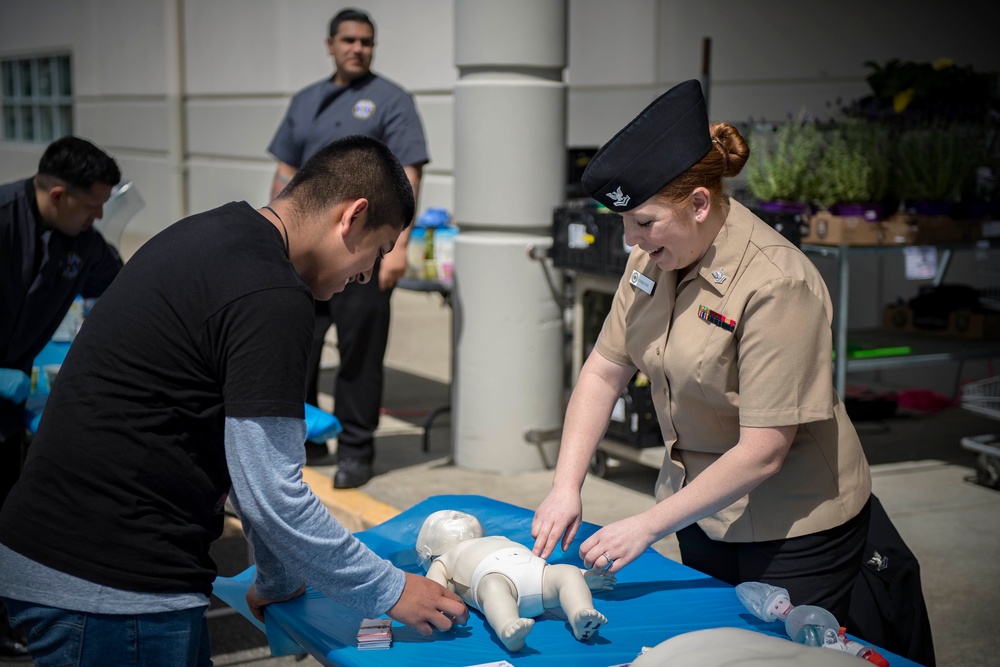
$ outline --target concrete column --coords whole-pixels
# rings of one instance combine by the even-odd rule
[[[456,240],[455,271],[456,351],[452,397],[456,464],[476,470],[515,472],[542,469],[547,461],[554,461],[554,447],[544,454],[523,438],[526,430],[558,428],[562,419],[562,314],[554,299],[541,264],[527,256],[530,246],[548,247],[553,209],[563,201],[565,178],[566,87],[561,78],[566,64],[566,0],[455,0],[457,86],[455,90],[455,218],[461,231]]]
[[[178,220],[188,215],[188,195],[186,143],[186,94],[184,20],[184,0],[168,0],[164,4],[164,27],[166,48],[167,88],[166,95],[168,146],[167,158],[170,169],[169,181],[170,203],[169,220]]]

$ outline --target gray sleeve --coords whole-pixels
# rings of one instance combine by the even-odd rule
[[[267,150],[273,156],[279,161],[288,164],[297,169],[302,166],[302,157],[303,145],[296,139],[295,130],[295,122],[296,100],[293,99]]]
[[[256,584],[259,594],[265,597],[280,597],[293,593],[304,581],[323,594],[367,617],[378,616],[388,611],[399,599],[405,582],[405,573],[370,550],[336,520],[302,480],[301,470],[305,462],[304,442],[306,433],[305,421],[286,417],[226,418],[225,447],[232,484],[232,499],[253,547],[258,571]]]

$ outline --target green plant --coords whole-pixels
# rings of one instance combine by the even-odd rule
[[[747,186],[752,195],[762,201],[777,201],[808,202],[814,199],[816,163],[822,143],[822,134],[814,121],[808,119],[804,111],[796,117],[772,129],[758,129],[751,134],[751,153],[747,168]]]
[[[958,200],[964,183],[968,182],[969,174],[980,166],[979,161],[981,150],[977,148],[976,132],[969,127],[955,126],[922,128],[906,130],[900,134],[896,142],[894,180],[897,195],[905,201],[931,201],[954,202]]]
[[[870,60],[864,63],[871,71],[867,79],[872,93],[852,102],[842,110],[849,116],[885,122],[901,127],[925,126],[936,123],[976,123],[985,121],[999,109],[998,72],[977,72],[970,66],[960,66],[945,57],[932,62],[918,62],[893,59],[882,65]]]
[[[967,134],[969,155],[972,162],[961,189],[962,200],[991,200],[1000,197],[1000,140],[1000,123],[993,126],[985,125],[975,128],[969,128]]]
[[[860,122],[834,126],[827,131],[815,175],[815,202],[825,209],[837,203],[865,203],[881,201],[886,192],[889,175],[889,149],[888,134],[879,124]]]

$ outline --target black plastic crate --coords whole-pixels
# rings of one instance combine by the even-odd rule
[[[650,386],[646,384],[637,386],[633,380],[622,394],[610,420],[605,436],[639,448],[663,446],[662,435],[654,408]]]
[[[605,274],[619,278],[623,274],[632,248],[625,243],[623,221],[619,214],[608,212],[601,214],[600,220],[605,229]]]
[[[592,274],[619,277],[623,274],[631,249],[625,244],[623,223],[620,215],[594,206],[556,208],[553,224],[553,246],[550,254],[556,267]]]
[[[799,213],[764,211],[758,208],[751,207],[752,212],[794,245],[801,248],[802,237],[808,233],[808,214]]]
[[[552,229],[553,243],[550,253],[555,267],[575,270],[588,273],[603,274],[605,259],[605,237],[607,227],[601,224],[600,215],[590,208],[560,208],[555,210]]]

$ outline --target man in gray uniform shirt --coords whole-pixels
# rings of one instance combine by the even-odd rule
[[[330,141],[358,133],[383,141],[402,164],[417,198],[422,170],[428,159],[421,123],[410,95],[403,88],[371,71],[376,28],[367,14],[353,9],[343,9],[331,20],[326,41],[329,54],[334,58],[334,75],[297,92],[268,149],[278,161],[271,197],[276,197],[303,163]],[[379,278],[363,285],[353,285],[327,302],[317,301],[313,346],[308,366],[306,402],[317,405],[319,369],[324,338],[331,323],[337,327],[340,361],[334,393],[334,411],[344,428],[338,439],[339,467],[334,478],[335,488],[352,488],[364,485],[371,478],[374,453],[374,432],[378,425],[383,385],[383,360],[388,340],[391,290],[405,272],[408,228],[401,235],[394,251],[379,261],[374,271]]]

